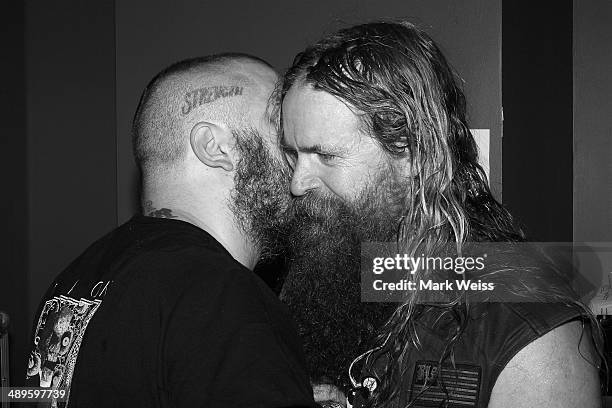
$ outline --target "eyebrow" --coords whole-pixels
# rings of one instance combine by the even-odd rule
[[[307,153],[330,154],[345,154],[346,150],[338,146],[316,144],[314,145],[305,147],[298,149]]]
[[[346,155],[346,150],[338,146],[333,146],[317,144],[310,146],[294,148],[286,143],[284,136],[283,136],[280,142],[280,145],[283,150],[292,151],[298,151],[306,153],[325,154],[342,155]]]

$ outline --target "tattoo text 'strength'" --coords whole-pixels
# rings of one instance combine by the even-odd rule
[[[185,103],[182,107],[181,111],[183,115],[187,115],[194,109],[204,104],[210,103],[220,98],[227,98],[242,95],[244,87],[240,86],[228,86],[222,85],[220,86],[215,86],[200,88],[186,93],[184,97]]]

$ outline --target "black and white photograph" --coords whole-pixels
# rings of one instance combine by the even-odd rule
[[[7,0],[2,7],[0,111],[4,215],[0,263],[0,407],[105,408],[109,407],[364,408],[612,408],[612,0],[232,0],[101,0],[75,1]]]

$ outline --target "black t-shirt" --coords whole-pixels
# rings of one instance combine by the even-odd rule
[[[27,374],[27,386],[61,387],[69,390],[68,406],[77,407],[265,407],[314,406],[313,398],[299,340],[288,314],[271,290],[255,275],[232,258],[218,242],[203,230],[183,221],[137,216],[91,246],[54,281],[42,302],[34,327],[33,347]]]

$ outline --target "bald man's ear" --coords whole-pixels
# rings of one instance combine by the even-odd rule
[[[227,171],[233,170],[233,165],[230,153],[230,142],[232,139],[231,131],[209,122],[199,122],[191,129],[190,138],[191,148],[200,161],[210,167],[220,167]]]

